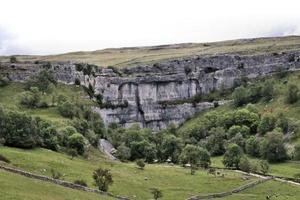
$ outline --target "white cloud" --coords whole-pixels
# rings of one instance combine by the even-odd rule
[[[188,42],[203,42],[252,37],[289,35],[290,34],[300,34],[300,14],[299,10],[300,4],[298,0],[287,0],[283,1],[271,0],[192,0],[87,0],[28,0],[24,1],[16,0],[0,0],[1,9],[0,16],[0,39],[0,54],[25,53],[42,54],[59,53],[68,51],[93,50],[110,47],[133,46]],[[12,34],[15,36],[9,39],[2,39],[3,29]]]

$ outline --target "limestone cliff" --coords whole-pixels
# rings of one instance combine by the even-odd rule
[[[142,126],[157,130],[164,128],[170,123],[180,124],[196,113],[209,108],[214,107],[214,103],[210,102],[190,103],[183,101],[189,99],[196,95],[203,95],[215,90],[220,90],[234,87],[243,77],[253,78],[270,74],[276,72],[290,70],[296,70],[300,68],[300,52],[296,51],[246,56],[240,56],[236,54],[232,54],[208,56],[199,56],[189,57],[182,59],[171,60],[145,66],[138,66],[130,68],[104,68],[86,64],[66,63],[0,63],[1,74],[8,76],[12,81],[23,81],[31,75],[37,73],[44,68],[48,68],[53,70],[57,79],[61,82],[68,84],[73,84],[75,79],[79,79],[82,85],[89,87],[90,84],[95,90],[96,96],[100,97],[103,104],[101,109],[99,106],[94,108],[95,111],[100,113],[106,124],[113,122],[117,122],[127,126],[133,123],[138,123]],[[173,103],[179,100],[179,103]]]

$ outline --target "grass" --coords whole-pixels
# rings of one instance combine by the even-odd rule
[[[48,61],[64,61],[87,62],[91,64],[95,64],[101,66],[114,66],[118,67],[142,65],[172,59],[192,56],[197,55],[208,55],[232,53],[247,54],[261,54],[293,50],[300,50],[300,37],[294,36],[288,37],[261,38],[244,40],[235,40],[218,42],[208,43],[191,43],[145,47],[120,48],[114,49],[107,49],[95,51],[78,52],[74,52],[56,55],[38,56],[17,56],[17,59],[21,61],[35,61],[39,60]],[[9,61],[9,57],[0,56],[0,62],[5,62]]]
[[[38,174],[51,176],[50,170],[54,169],[62,173],[64,180],[73,181],[77,179],[84,179],[90,187],[93,187],[92,173],[97,167],[101,167],[110,169],[113,175],[114,182],[109,192],[130,197],[134,199],[150,199],[151,195],[149,189],[153,187],[160,188],[164,195],[163,199],[181,200],[196,194],[204,194],[227,191],[255,180],[257,178],[252,178],[248,180],[243,180],[244,175],[227,171],[222,171],[226,177],[215,177],[202,170],[197,171],[195,176],[191,176],[189,170],[178,166],[160,165],[156,164],[146,165],[145,170],[141,170],[136,167],[134,163],[122,163],[105,160],[96,150],[91,151],[89,160],[78,158],[72,160],[66,155],[43,149],[25,150],[14,148],[4,147],[0,147],[0,153],[12,161],[10,165]]]
[[[297,174],[300,174],[300,162],[298,161],[286,161],[288,162],[280,163],[271,163],[270,166],[270,170],[269,174],[272,175],[284,177],[295,178],[296,173]],[[223,168],[224,166],[222,162],[223,157],[222,156],[218,156],[216,157],[212,157],[212,166],[217,167]],[[259,161],[260,160],[256,158],[252,158],[248,157],[252,163],[255,162]]]
[[[252,188],[245,190],[240,193],[236,194],[223,198],[221,199],[224,200],[265,200],[267,196],[271,196],[270,200],[271,199],[278,200],[298,200],[300,196],[300,186],[288,185],[290,184],[283,183],[276,181],[271,180],[264,183],[256,186]]]
[[[69,119],[62,117],[59,113],[56,107],[30,109],[24,107],[19,104],[19,94],[25,91],[23,88],[22,83],[12,83],[8,85],[0,88],[0,107],[1,105],[5,108],[21,111],[27,113],[32,116],[38,116],[44,119],[52,122],[58,127],[65,126],[69,121]],[[52,94],[46,95],[42,95],[41,99],[45,101],[51,105],[53,96],[63,95],[69,98],[73,102],[79,102],[85,105],[92,105],[94,104],[87,96],[83,89],[74,85],[70,85],[58,84],[55,90]]]
[[[104,200],[111,200],[114,198],[98,195],[93,193],[89,193],[75,190],[56,185],[55,184],[28,178],[8,172],[4,171],[5,170],[0,170],[0,199],[3,200],[63,200],[83,200],[81,199],[90,200],[97,200],[95,199]]]

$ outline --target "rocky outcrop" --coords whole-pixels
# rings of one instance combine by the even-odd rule
[[[300,68],[300,52],[283,52],[270,54],[246,56],[233,55],[197,56],[181,59],[171,60],[144,66],[138,66],[130,68],[103,68],[85,64],[63,63],[52,63],[50,64],[36,63],[15,64],[1,63],[1,72],[7,75],[11,80],[18,81],[24,80],[30,75],[35,73],[44,68],[50,68],[54,70],[55,74],[59,81],[69,84],[73,84],[76,78],[80,80],[81,84],[87,87],[90,85],[95,89],[95,93],[101,100],[103,104],[101,107],[95,107],[94,110],[100,113],[106,124],[113,122],[117,122],[129,127],[133,123],[138,123],[142,126],[157,130],[164,128],[170,123],[180,124],[196,113],[212,107],[217,104],[208,102],[196,103],[190,103],[187,101],[196,95],[204,95],[215,90],[221,90],[231,88],[240,82],[243,77],[253,78],[267,75],[276,72],[291,70],[296,70]]]

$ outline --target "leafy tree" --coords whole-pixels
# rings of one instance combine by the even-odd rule
[[[299,90],[297,86],[293,84],[291,84],[288,86],[288,90],[287,94],[286,99],[289,104],[292,104],[298,101],[299,97]]]
[[[131,155],[130,148],[129,148],[123,144],[121,145],[117,148],[116,157],[122,161],[125,161],[130,159]]]
[[[241,126],[244,125],[250,128],[250,132],[252,133],[256,133],[258,124],[259,122],[259,115],[256,113],[248,111],[250,110],[244,109],[240,109],[235,112],[234,113],[234,124],[237,125]]]
[[[271,101],[269,100],[273,99],[275,93],[274,86],[274,82],[269,80],[268,80],[264,82],[261,90],[262,95],[265,101]]]
[[[59,112],[63,117],[72,118],[76,115],[76,108],[75,104],[72,103],[68,101],[64,102],[62,104],[58,105],[58,110]]]
[[[210,136],[208,137],[207,144],[206,146],[208,150],[209,150],[212,155],[222,155],[225,151],[224,140],[225,142],[225,131],[222,127],[218,127],[216,128],[212,128],[209,132]]]
[[[162,191],[160,189],[156,188],[151,188],[150,190],[152,194],[154,199],[157,200],[158,200],[158,199],[163,197]]]
[[[237,134],[232,138],[229,140],[227,141],[230,143],[234,143],[241,147],[243,149],[245,149],[245,140],[242,134],[240,133]]]
[[[139,168],[143,170],[145,166],[145,163],[143,159],[138,159],[137,161],[136,159],[136,164]]]
[[[69,137],[69,143],[68,141],[69,147],[70,148],[76,149],[77,153],[81,155],[83,155],[83,154],[85,150],[85,139],[81,134],[77,133],[74,134]]]
[[[40,100],[40,93],[37,87],[32,87],[31,86],[30,91],[26,91],[21,93],[20,100],[20,104],[25,106],[29,108],[33,108],[38,107],[38,104]]]
[[[265,175],[269,172],[270,167],[268,162],[264,160],[262,160],[259,162],[261,173]]]
[[[300,144],[296,144],[298,145],[295,145],[294,150],[294,154],[293,152],[294,155],[293,156],[294,160],[300,160]]]
[[[199,165],[204,168],[208,168],[210,165],[211,164],[210,155],[209,153],[206,149],[199,147],[200,153],[200,160]]]
[[[110,170],[106,169],[98,168],[93,173],[93,178],[95,182],[95,184],[99,189],[101,191],[107,192],[109,187],[113,182],[112,173],[111,175]]]
[[[249,102],[249,97],[247,91],[247,89],[243,86],[239,86],[241,87],[236,88],[233,93],[234,104],[237,106],[241,106]]]
[[[285,115],[282,114],[284,113],[280,113],[277,117],[276,126],[282,129],[283,133],[287,133],[289,130],[289,122]]]
[[[0,87],[1,87],[5,86],[9,84],[9,80],[5,75],[4,77],[0,75]]]
[[[243,135],[241,136],[247,136],[250,132],[250,131],[249,127],[248,127],[244,125],[240,126],[239,125],[235,125],[231,127],[230,127],[227,133],[228,137],[228,138],[232,138],[233,137],[239,133]]]
[[[239,167],[240,161],[243,155],[242,149],[236,144],[230,144],[227,149],[224,155],[223,160],[223,164],[227,167],[233,167],[239,169]]]
[[[175,162],[175,164],[178,160],[179,155],[181,151],[181,140],[175,136],[173,135],[167,134],[163,139],[161,147],[163,155],[164,155],[164,159],[166,159],[171,158],[172,162]]]
[[[249,173],[251,170],[251,165],[249,160],[246,156],[242,156],[239,162],[239,169],[245,172]]]
[[[283,134],[277,130],[272,131],[274,132],[270,132],[266,134],[265,139],[261,142],[260,147],[260,151],[263,158],[266,159],[270,162],[278,162],[283,161],[287,159],[287,153],[284,145],[283,138]]]
[[[246,153],[252,156],[259,157],[260,152],[259,151],[259,144],[260,146],[259,139],[257,137],[253,136],[249,137],[246,141],[246,143],[245,150],[246,148]]]
[[[68,155],[72,156],[71,157],[71,160],[74,160],[72,159],[78,155],[78,154],[76,149],[70,148],[67,150]]]
[[[25,83],[25,89],[28,90],[32,87],[37,87],[39,90],[40,91],[44,93],[45,91],[46,93],[49,88],[49,86],[52,82],[53,85],[56,85],[57,81],[55,80],[54,75],[52,71],[44,70],[42,70],[38,75],[30,77]]]
[[[193,175],[197,166],[200,162],[201,156],[201,149],[198,147],[193,145],[187,144],[189,145],[186,145],[182,152],[180,156],[180,159],[182,163],[189,163],[191,166],[191,174]]]
[[[10,59],[10,63],[17,63],[18,61],[16,57],[17,56],[11,56]]]
[[[266,134],[264,133],[271,131],[275,128],[276,122],[276,120],[274,116],[269,114],[268,115],[264,115],[261,120],[258,126],[258,132],[262,134]]]

